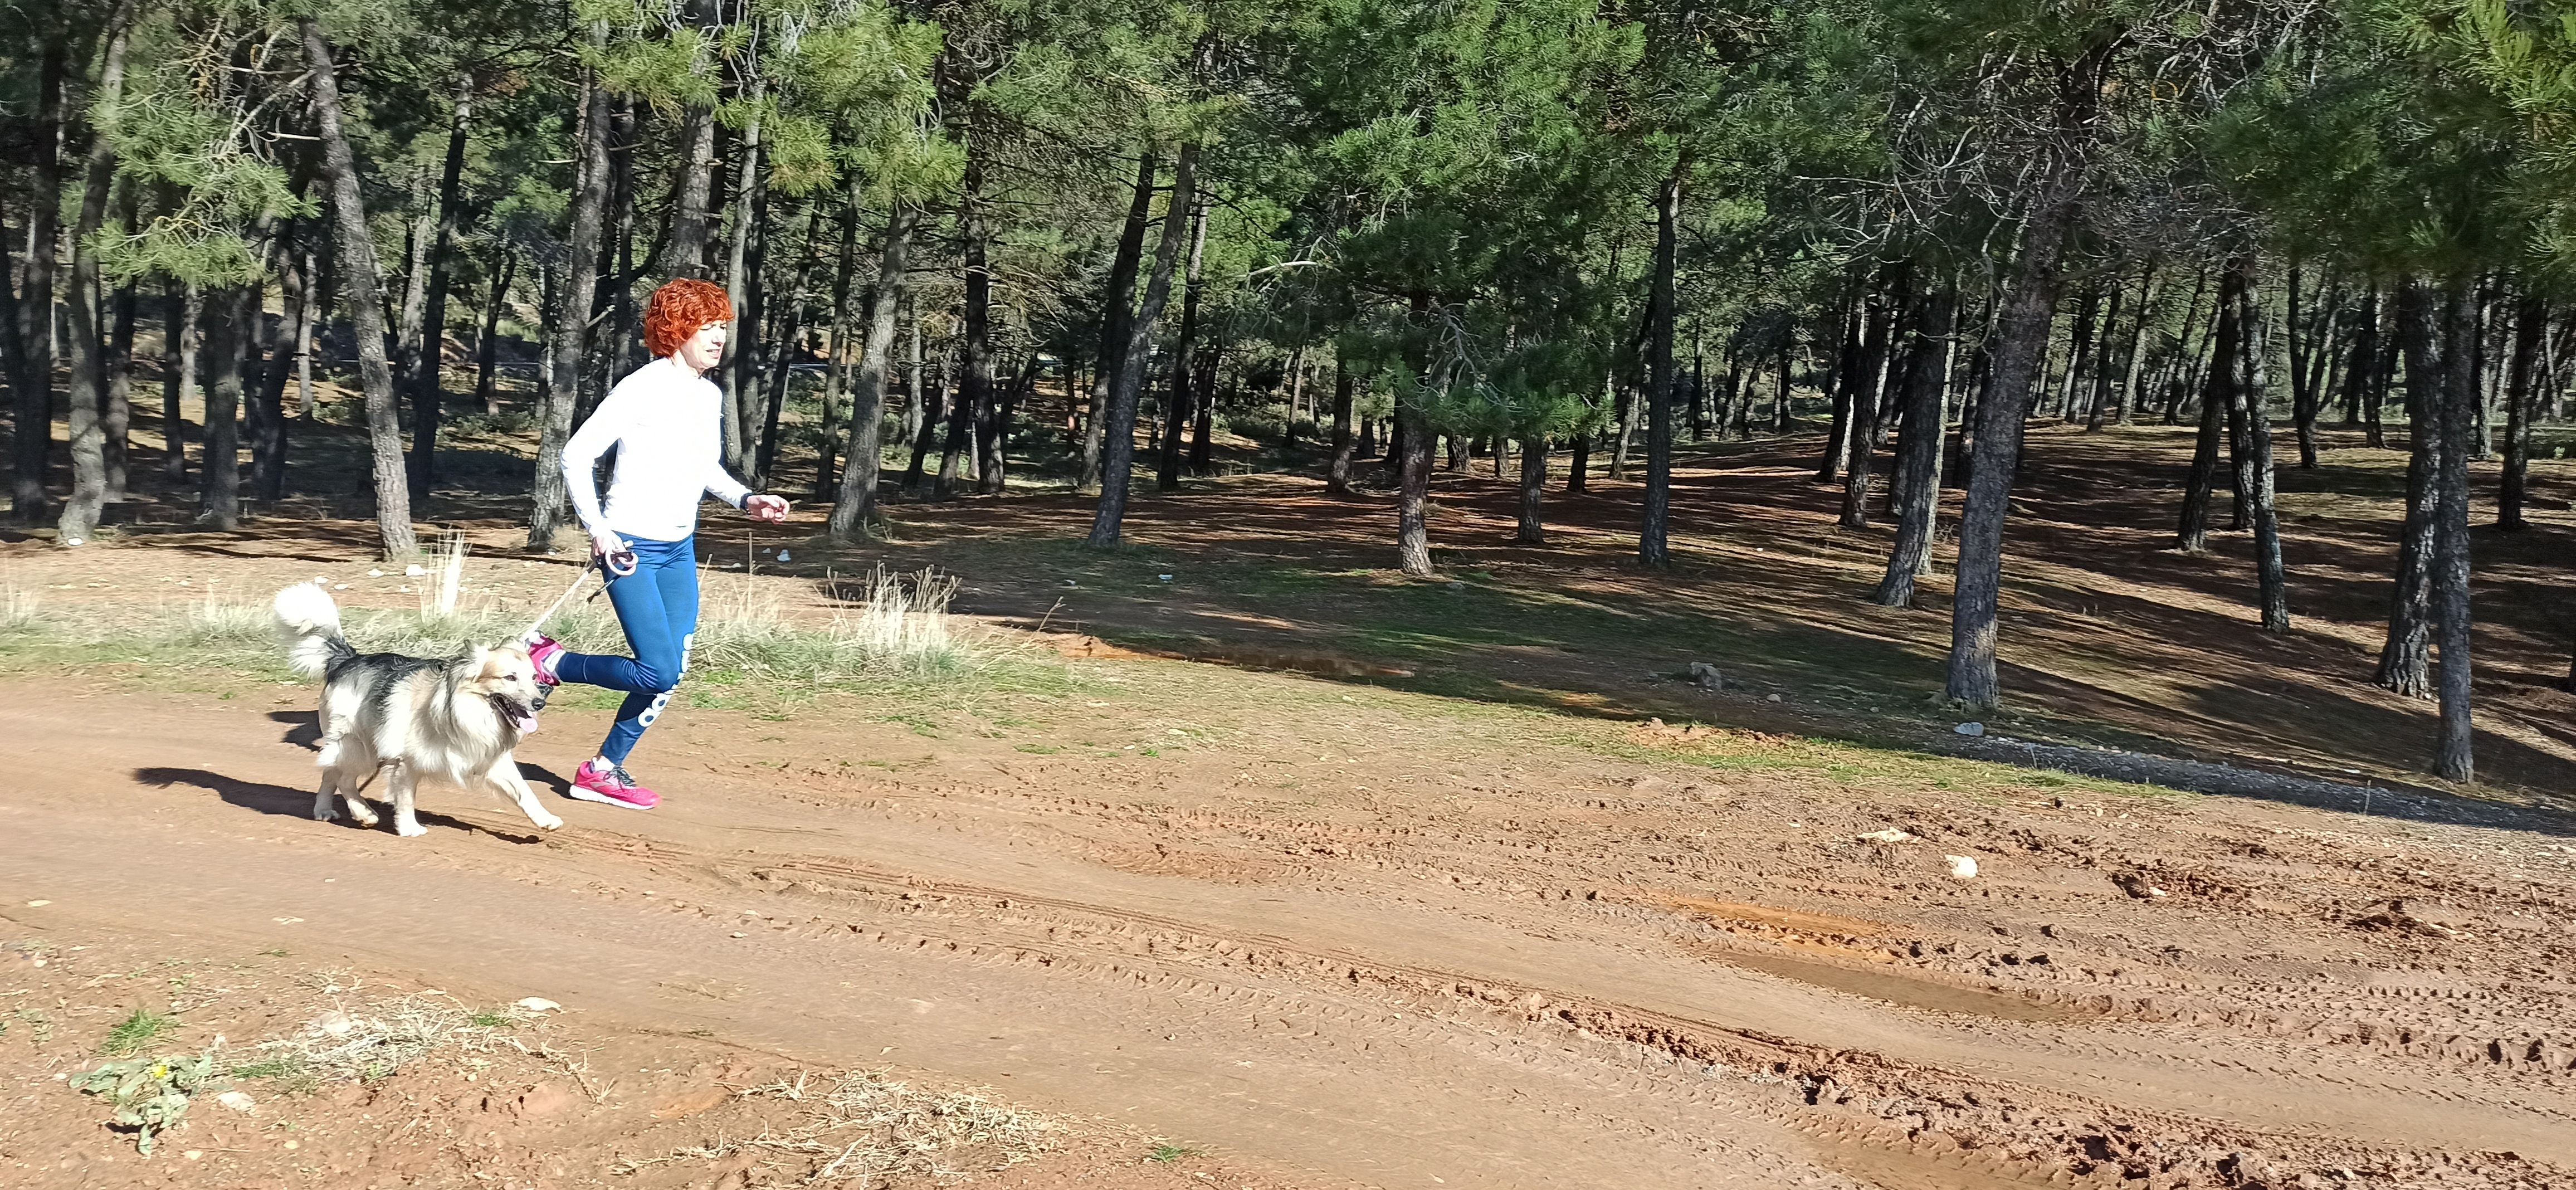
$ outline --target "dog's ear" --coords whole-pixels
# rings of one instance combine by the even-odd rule
[[[463,688],[477,694],[488,693],[491,683],[506,677],[507,671],[491,649],[480,646],[473,646],[467,658],[467,668],[472,676],[463,684]]]

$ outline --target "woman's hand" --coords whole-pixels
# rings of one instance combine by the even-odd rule
[[[746,497],[742,507],[758,520],[772,523],[783,522],[790,509],[790,503],[782,497],[766,494],[757,494]]]
[[[592,534],[594,558],[607,564],[611,571],[618,574],[631,573],[634,567],[631,553],[626,543],[614,532],[600,531]],[[616,570],[620,558],[625,559],[625,570]]]

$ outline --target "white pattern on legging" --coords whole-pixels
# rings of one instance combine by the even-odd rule
[[[658,693],[637,720],[639,728],[649,728],[658,718],[661,712],[666,708],[679,681],[684,678],[687,671],[689,652],[694,640],[694,632],[684,635],[678,673],[673,678],[673,689]]]

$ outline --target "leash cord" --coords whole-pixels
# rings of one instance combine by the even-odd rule
[[[594,568],[605,565],[601,560],[594,558],[591,562],[585,563],[577,572],[572,584],[530,624],[523,636],[536,633],[581,587]]]

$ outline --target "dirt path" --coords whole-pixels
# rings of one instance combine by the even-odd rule
[[[425,795],[433,832],[417,841],[311,821],[304,691],[256,684],[241,698],[147,693],[121,681],[0,684],[0,736],[17,742],[0,793],[0,920],[34,931],[152,929],[349,955],[352,962],[548,997],[623,1027],[705,1034],[844,1065],[882,1062],[985,1084],[1042,1107],[1110,1117],[1321,1185],[1949,1187],[2067,1179],[2290,1186],[2303,1171],[2379,1184],[2560,1184],[2576,1166],[2576,852],[2565,835],[2395,822],[2254,801],[2132,798],[2051,784],[1958,791],[1789,769],[1709,775],[1694,737],[1583,723],[1612,741],[1547,736],[1544,718],[1277,676],[1128,662],[1085,667],[1099,695],[910,725],[846,705],[773,721],[731,711],[676,714],[652,744],[666,808],[648,816],[565,802],[566,830],[541,839],[507,809],[443,789]],[[557,711],[522,761],[564,772],[598,712]],[[186,872],[184,893],[138,879],[119,855]],[[1945,851],[1979,857],[1975,882],[1942,876]],[[1893,823],[1922,838],[1888,846],[1853,839]]]

